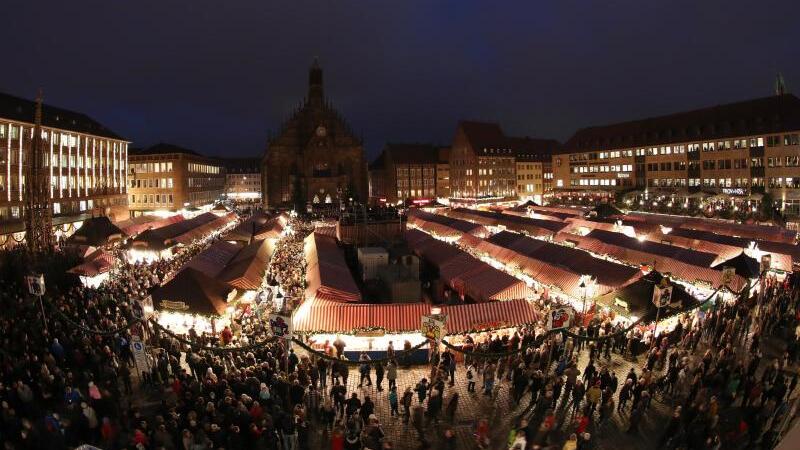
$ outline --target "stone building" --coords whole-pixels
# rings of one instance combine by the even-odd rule
[[[262,165],[262,198],[265,207],[274,208],[302,207],[307,204],[320,205],[339,203],[340,197],[344,200],[367,201],[367,168],[362,142],[324,96],[322,70],[315,59],[309,71],[308,93],[303,103],[282,126],[277,136],[269,139]]]
[[[154,211],[176,211],[186,208],[207,206],[220,199],[223,193],[226,179],[224,166],[218,159],[206,157],[193,151],[170,144],[161,143],[145,149],[131,149],[129,157],[128,190],[130,215],[137,215]]]

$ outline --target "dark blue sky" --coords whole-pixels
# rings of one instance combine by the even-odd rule
[[[790,91],[800,93],[800,2],[796,0],[612,0],[442,1],[323,1],[212,0],[60,1],[5,0],[0,35],[5,50],[0,67],[0,91],[31,98],[42,85],[48,103],[87,113],[141,147],[164,140],[214,155],[261,155],[270,129],[274,131],[306,92],[307,68],[316,54],[325,70],[326,92],[358,133],[362,133],[371,159],[386,141],[450,142],[459,118],[498,120],[508,134],[567,139],[577,128],[770,95],[776,72],[782,71]]]

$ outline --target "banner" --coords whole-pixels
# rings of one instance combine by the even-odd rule
[[[445,329],[446,315],[437,314],[439,315],[430,315],[422,316],[421,323],[421,332],[426,338],[431,339],[439,343],[445,334]]]
[[[725,266],[722,269],[722,282],[723,286],[728,287],[732,281],[735,274],[735,267]]]
[[[763,272],[762,273],[771,269],[771,254],[766,254],[761,256],[760,267],[760,272]]]
[[[291,316],[274,313],[269,315],[269,323],[273,336],[288,339],[286,340],[292,339],[292,323]]]
[[[45,292],[45,285],[44,278],[42,274],[32,275],[25,277],[28,290],[31,295],[39,296],[43,296]]]
[[[574,313],[571,308],[557,308],[550,311],[548,315],[547,326],[548,330],[567,328],[571,326],[574,317]]]
[[[673,286],[655,286],[653,294],[653,302],[657,308],[667,307],[671,302]]]
[[[130,344],[131,348],[134,358],[137,369],[141,375],[143,372],[149,372],[149,366],[147,358],[145,351],[145,344],[141,340],[141,338],[137,335],[132,335]]]

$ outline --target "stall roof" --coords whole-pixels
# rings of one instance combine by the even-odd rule
[[[475,210],[464,208],[456,208],[446,212],[450,216],[476,222],[485,225],[500,226],[504,226],[510,229],[527,232],[538,235],[551,235],[563,229],[567,225],[559,220],[550,220],[533,218],[515,215],[505,214],[500,212]]]
[[[217,240],[207,248],[196,255],[185,266],[199,271],[205,275],[216,279],[220,273],[240,250],[242,246],[222,240]]]
[[[113,267],[115,259],[112,254],[100,249],[97,249],[85,258],[84,262],[68,270],[69,273],[72,273],[80,276],[91,277],[107,272]]]
[[[536,322],[538,318],[535,309],[526,299],[516,299],[518,300],[501,301],[473,304],[446,306],[441,307],[442,313],[447,315],[445,327],[447,334],[457,334],[512,327]]]
[[[107,244],[112,241],[121,239],[126,235],[119,227],[113,224],[109,218],[105,216],[95,217],[85,220],[80,228],[67,239],[67,245],[86,245],[95,247],[99,247]]]
[[[604,230],[594,229],[587,235],[591,238],[596,239],[604,243],[665,257],[671,258],[702,267],[710,267],[715,261],[717,256],[711,253],[703,252],[645,240],[641,241],[623,234]]]
[[[584,251],[535,239],[518,234],[505,231],[488,238],[489,242],[514,251],[530,259],[520,260],[519,264],[524,272],[543,282],[557,286],[564,292],[574,294],[574,289],[580,282],[580,275],[588,275],[595,279],[601,289],[614,289],[629,282],[640,275],[640,271],[636,267],[631,267],[597,258]],[[563,273],[557,273],[549,268],[557,268],[570,272],[576,276]],[[541,267],[542,264],[550,267]]]
[[[228,296],[234,289],[223,283],[207,276],[193,268],[184,268],[176,276],[156,290],[152,294],[154,306],[160,310],[170,310],[192,314],[209,315],[223,315],[226,309]]]
[[[345,261],[342,251],[338,247],[335,239],[327,236],[322,236],[315,232],[305,238],[304,249],[307,264],[306,273],[306,281],[307,285],[306,298],[315,298],[320,297],[349,302],[356,302],[361,300],[361,294]]]
[[[197,216],[193,218],[172,223],[156,229],[149,229],[143,232],[133,239],[133,246],[141,245],[151,249],[160,250],[171,247],[173,245],[172,241],[183,235],[184,235],[201,226],[212,222],[221,218],[209,212]]]
[[[262,240],[258,241],[254,241],[240,250],[219,273],[218,278],[239,289],[246,290],[257,290],[261,285],[267,265],[274,249],[268,240]]]
[[[752,279],[760,277],[760,262],[754,258],[747,255],[742,251],[739,255],[721,263],[720,263],[712,268],[721,270],[726,266],[735,268],[735,273],[747,279]]]
[[[652,300],[654,288],[661,282],[663,276],[657,272],[653,271],[636,281],[617,290],[594,299],[597,304],[608,307],[613,310],[624,313],[629,317],[633,315],[646,320],[644,321],[655,319],[657,309]],[[683,289],[681,285],[672,282],[673,289],[671,306],[662,309],[660,317],[665,318],[681,310],[695,305],[699,301]],[[619,305],[618,299],[628,305],[626,309]]]
[[[724,244],[744,249],[749,247],[751,242],[755,242],[762,252],[783,254],[791,256],[795,260],[800,260],[800,246],[796,244],[792,244],[759,239],[754,239],[725,235],[709,231],[698,230],[682,228],[672,229],[670,234],[679,236]]]
[[[123,232],[129,236],[133,236],[149,229],[156,229],[185,220],[181,214],[177,214],[166,218],[162,218],[147,215],[130,218],[117,223],[116,225],[121,228]]]
[[[532,296],[534,293],[524,282],[505,272],[489,267],[489,269],[472,274],[464,280],[466,294],[477,302],[484,302],[492,300],[501,300],[524,299]]]
[[[294,330],[301,332],[350,333],[354,330],[378,327],[382,328],[389,332],[418,332],[421,325],[421,316],[430,314],[430,306],[424,303],[380,304],[350,304],[316,298],[308,299],[297,309],[293,320]]]

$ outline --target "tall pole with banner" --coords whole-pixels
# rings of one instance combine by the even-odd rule
[[[30,294],[37,297],[41,312],[45,332],[49,335],[49,332],[42,298],[45,292],[45,283],[43,274],[32,275],[26,276],[26,283]]]
[[[662,279],[659,285],[655,286],[653,294],[653,302],[657,308],[657,312],[651,342],[650,351],[654,347],[656,340],[657,330],[660,317],[660,312],[662,308],[668,306],[671,302],[673,290],[673,286],[670,285],[667,277],[665,275]]]
[[[287,373],[288,373],[288,355],[291,347],[292,331],[292,315],[284,310],[269,315],[269,323],[273,336],[284,339],[285,341],[284,362]]]
[[[431,342],[431,352],[429,356],[430,358],[435,350],[438,352],[441,341],[446,332],[445,330],[445,326],[447,315],[443,314],[433,314],[422,316],[421,321],[421,334]]]

